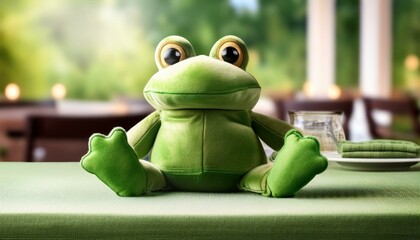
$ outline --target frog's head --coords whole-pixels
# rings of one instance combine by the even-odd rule
[[[245,110],[252,109],[258,101],[260,93],[260,86],[256,80],[252,75],[245,71],[248,60],[248,54],[247,49],[243,41],[237,37],[233,36],[226,36],[216,42],[212,48],[209,56],[196,56],[193,48],[190,42],[183,38],[178,36],[171,36],[164,39],[158,44],[155,54],[155,61],[160,71],[153,75],[145,87],[144,94],[147,101],[154,107],[159,110],[180,109],[212,109]]]

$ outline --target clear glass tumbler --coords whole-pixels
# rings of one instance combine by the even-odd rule
[[[290,123],[297,128],[301,130],[304,135],[310,135],[316,137],[320,143],[321,151],[324,152],[332,152],[337,153],[337,148],[338,142],[346,140],[345,135],[343,128],[341,124],[341,120],[343,113],[341,112],[315,111],[290,111],[289,113]]]

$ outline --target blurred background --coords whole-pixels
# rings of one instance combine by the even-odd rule
[[[279,1],[273,0],[217,0],[211,1],[179,0],[0,0],[0,101],[6,102],[15,101],[25,102],[51,100],[110,101],[121,99],[143,99],[142,90],[148,80],[157,70],[154,61],[154,50],[158,42],[166,36],[175,34],[183,36],[191,42],[198,54],[208,54],[213,44],[222,36],[230,34],[237,35],[247,43],[250,54],[248,70],[259,81],[263,89],[263,95],[272,98],[284,98],[310,94],[308,88],[308,5],[310,1],[302,0]],[[420,46],[420,0],[391,0],[391,78],[391,91],[420,97],[420,70],[419,66]],[[360,96],[360,64],[361,0],[337,0],[331,1],[334,8],[334,82],[331,93],[326,97],[333,99],[348,97],[356,98]],[[10,113],[0,112],[4,116]]]
[[[250,65],[248,69],[260,82],[264,90],[280,93],[301,90],[306,80],[306,52],[307,0],[284,1],[264,0],[225,0],[207,1],[185,0],[156,0],[152,1],[140,0],[26,0],[0,0],[0,96],[4,97],[4,90],[8,84],[13,83],[19,87],[21,99],[44,99],[52,97],[52,90],[55,85],[57,91],[66,91],[65,97],[72,99],[111,99],[117,96],[126,96],[142,98],[142,89],[152,74],[157,71],[153,57],[154,48],[161,39],[174,33],[190,39],[198,54],[208,54],[211,47],[220,37],[229,34],[239,35],[247,44],[250,50]],[[418,43],[420,36],[420,0],[415,0],[392,1],[392,29],[393,35],[392,54],[392,87],[398,89],[420,91],[419,66],[420,47]],[[337,0],[335,5],[336,11],[336,83],[339,87],[347,89],[357,89],[359,76],[359,16],[360,2],[356,0]]]

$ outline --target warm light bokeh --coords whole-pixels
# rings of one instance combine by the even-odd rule
[[[305,96],[310,97],[314,95],[314,89],[312,87],[310,82],[309,81],[305,81],[305,83],[303,85],[303,92]]]
[[[60,100],[65,98],[67,91],[65,85],[60,83],[56,83],[52,88],[51,91],[52,97],[56,100]]]
[[[13,101],[17,100],[20,96],[20,89],[18,85],[14,83],[11,83],[7,85],[5,89],[5,96],[8,100]]]
[[[328,89],[327,93],[329,98],[332,99],[338,99],[340,97],[341,93],[341,88],[335,84],[332,84]]]
[[[308,81],[306,81],[303,86],[303,92],[306,97],[311,98],[322,98],[324,88],[322,87],[317,87],[312,84]],[[339,86],[335,84],[331,84],[327,89],[325,98],[334,99],[338,99],[341,95],[342,90]]]
[[[405,60],[405,67],[409,70],[417,70],[420,64],[419,59],[415,54],[411,54],[407,56]]]

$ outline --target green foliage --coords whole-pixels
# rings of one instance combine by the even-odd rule
[[[246,42],[250,51],[250,65],[247,70],[256,77],[264,88],[277,88],[284,91],[300,88],[306,77],[306,64],[305,60],[306,54],[306,1],[302,0],[288,1],[278,1],[262,0],[258,2],[258,9],[235,9],[229,0],[206,1],[186,0],[162,0],[148,1],[144,0],[139,2],[135,1],[140,8],[147,9],[138,21],[149,34],[149,40],[154,44],[167,35],[175,34],[184,36],[191,41],[198,54],[208,54],[211,47],[222,36],[231,34],[239,36]]]
[[[20,84],[22,87],[22,94],[29,97],[39,97],[44,94],[44,88],[46,84],[44,77],[46,73],[47,59],[54,54],[51,48],[47,44],[43,50],[38,47],[44,44],[45,38],[45,34],[38,26],[31,24],[33,17],[30,13],[24,10],[25,1],[2,1],[0,8],[0,88],[4,89],[5,85],[10,82],[22,83],[25,82],[25,84]]]
[[[399,88],[411,91],[418,96],[420,96],[420,67],[413,69],[407,69],[404,62],[409,55],[417,56],[417,60],[420,56],[420,47],[419,43],[420,35],[420,23],[419,19],[420,7],[420,1],[416,0],[394,1],[393,2],[393,30],[392,34],[393,38],[393,46],[392,73],[393,85]]]
[[[273,2],[275,1],[260,1],[256,9],[234,8],[231,1],[226,0],[208,1],[182,0],[153,0],[78,1],[64,0],[59,2],[44,0],[34,1],[24,0],[2,2],[0,18],[1,29],[0,66],[1,90],[8,82],[16,82],[21,87],[23,97],[31,99],[49,97],[51,86],[58,82],[65,84],[69,98],[98,99],[107,99],[117,95],[141,96],[142,89],[145,83],[156,70],[153,59],[154,48],[161,39],[172,34],[182,35],[192,42],[198,54],[208,54],[212,45],[222,36],[230,34],[238,35],[246,41],[252,53],[248,70],[260,80],[263,87],[279,87],[284,90],[291,90],[300,86],[305,78],[305,15],[306,8],[304,0]]]
[[[359,75],[359,41],[360,37],[359,30],[359,22],[360,16],[359,12],[360,8],[360,4],[358,0],[340,0],[336,2],[336,82],[339,86],[346,87],[356,87],[358,83]]]
[[[12,1],[0,1],[0,87],[1,93],[8,82],[15,82],[21,87],[22,97],[28,99],[49,98],[52,84],[63,83],[67,88],[67,97],[83,99],[108,99],[118,95],[141,97],[143,87],[152,74],[157,71],[154,61],[154,49],[158,42],[166,36],[174,34],[184,36],[192,42],[197,54],[208,54],[213,44],[224,35],[232,34],[240,37],[247,43],[250,54],[250,62],[247,70],[259,80],[263,88],[284,91],[300,90],[306,78],[306,0],[275,1],[271,0],[256,0],[251,7],[245,4],[253,1],[218,0],[210,1],[184,0],[59,0],[14,0]],[[420,57],[420,21],[417,21],[420,10],[420,0],[393,1],[393,84],[399,88],[410,87],[420,81],[420,70],[408,71],[403,64],[409,53]],[[343,87],[357,87],[359,78],[359,18],[360,4],[359,0],[337,0],[336,5],[336,68],[336,82]]]
[[[118,8],[113,2],[93,1],[40,1],[19,0],[15,1],[2,1],[0,11],[0,88],[3,89],[8,82],[15,82],[21,87],[22,97],[26,99],[46,98],[50,97],[50,89],[54,83],[63,83],[67,88],[69,98],[92,99],[109,99],[116,95],[135,96],[142,96],[142,89],[149,78],[156,70],[153,57],[153,48],[146,42],[142,32],[133,22],[128,9],[124,8]]]

